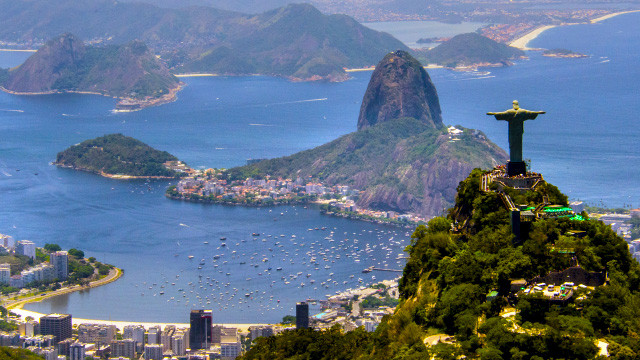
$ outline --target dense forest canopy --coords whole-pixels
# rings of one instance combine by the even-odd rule
[[[484,171],[476,169],[459,186],[455,205],[446,217],[437,217],[415,229],[407,250],[410,256],[399,284],[400,302],[393,316],[386,316],[375,332],[367,333],[360,329],[345,334],[336,329],[328,331],[291,331],[275,337],[260,339],[246,355],[244,359],[426,359],[455,359],[463,355],[468,358],[491,359],[595,359],[599,355],[598,341],[606,341],[611,359],[633,359],[640,355],[640,265],[631,256],[624,241],[608,226],[597,220],[576,221],[568,218],[542,219],[534,222],[520,240],[515,239],[510,227],[508,213],[495,192],[480,192],[480,180]],[[541,295],[510,294],[510,282],[515,279],[530,279],[570,267],[576,263],[586,271],[607,273],[608,282],[600,287],[577,287],[570,301],[562,304],[553,303]],[[533,190],[511,194],[517,204],[537,205],[545,195],[551,203],[566,204],[567,198],[553,185],[544,183]],[[424,341],[427,336],[444,333],[454,337],[455,341],[427,347]],[[345,349],[344,356],[332,357],[332,349]],[[486,295],[495,290],[498,294],[490,301]],[[580,237],[570,235],[577,232],[582,233]]]
[[[146,177],[152,176],[171,177],[180,176],[177,172],[169,169],[162,164],[168,161],[178,161],[176,157],[165,151],[159,151],[133,138],[118,134],[110,134],[72,146],[66,150],[57,154],[56,165],[66,166],[81,170],[114,175],[124,175]]]

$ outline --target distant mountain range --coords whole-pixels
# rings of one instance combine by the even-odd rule
[[[343,136],[325,145],[281,158],[266,160],[253,164],[229,170],[231,178],[239,179],[269,175],[293,178],[299,177],[317,179],[328,185],[348,185],[363,191],[358,201],[359,206],[376,209],[418,213],[427,216],[437,215],[453,203],[457,185],[474,167],[490,168],[507,160],[506,153],[486,138],[482,132],[470,129],[449,130],[442,122],[437,93],[428,75],[420,63],[407,52],[397,51],[386,56],[376,67],[363,100],[360,117],[367,120],[358,122],[358,131]]]
[[[159,102],[171,101],[180,87],[180,83],[142,42],[134,41],[124,45],[112,45],[100,47],[84,45],[83,41],[71,34],[64,34],[49,41],[20,66],[9,71],[0,82],[5,91],[21,94],[66,92],[90,92],[125,99],[129,102],[137,102],[138,106],[155,104]]]
[[[164,8],[142,3],[125,3],[101,0],[62,0],[54,2],[43,0],[0,0],[0,41],[34,45],[40,44],[62,33],[72,33],[92,43],[121,44],[136,40],[144,41],[174,72],[196,72],[241,75],[246,74],[260,74],[282,76],[302,80],[343,80],[348,77],[342,68],[370,66],[390,51],[408,48],[391,35],[371,30],[346,15],[325,15],[309,4],[294,4],[255,15],[250,15],[208,7]]]

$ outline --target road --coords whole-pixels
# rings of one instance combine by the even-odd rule
[[[108,284],[116,280],[122,276],[123,272],[117,268],[113,268],[106,277],[89,283],[89,285],[85,286],[75,285],[63,288],[50,292],[42,294],[38,294],[16,300],[2,298],[2,303],[5,308],[10,309],[20,309],[25,304],[35,301],[39,301],[53,297],[85,289],[92,288]]]

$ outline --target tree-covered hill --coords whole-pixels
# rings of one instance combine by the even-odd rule
[[[475,359],[599,359],[598,341],[607,342],[610,359],[637,359],[640,353],[640,264],[631,257],[626,244],[610,227],[597,220],[578,221],[567,218],[552,218],[536,220],[518,242],[511,231],[508,214],[496,193],[480,191],[480,179],[484,171],[476,169],[459,185],[456,203],[446,218],[433,218],[427,226],[417,227],[407,248],[409,258],[399,285],[400,303],[393,315],[385,317],[375,332],[368,335],[362,331],[337,336],[330,332],[319,332],[312,343],[308,342],[309,335],[304,332],[292,332],[273,338],[262,339],[245,355],[244,359],[330,359],[327,355],[332,348],[350,347],[345,358],[364,359],[456,359],[462,356]],[[551,301],[539,292],[528,294],[521,291],[515,297],[510,285],[514,279],[530,279],[577,265],[587,272],[606,272],[609,281],[600,286],[575,286],[568,301]],[[546,196],[550,202],[565,203],[567,198],[551,184],[544,183],[533,190],[514,195],[514,202],[525,205],[536,205]],[[424,342],[427,336],[442,333],[454,337],[455,341],[427,347]],[[285,340],[290,350],[282,351]],[[494,290],[493,299],[486,296]]]
[[[479,64],[507,64],[509,60],[519,58],[525,56],[523,51],[495,41],[476,33],[467,33],[455,36],[449,40],[440,44],[434,48],[425,52],[420,55],[427,63],[433,63],[442,65],[447,67],[468,66]]]
[[[120,98],[141,99],[162,97],[179,88],[180,83],[150,51],[144,43],[136,41],[124,45],[94,46],[87,46],[76,36],[67,33],[50,40],[20,66],[9,71],[1,85],[8,90],[18,93],[38,93],[71,91],[82,92],[93,92]],[[4,77],[0,73],[0,81]]]
[[[106,175],[119,175],[139,177],[176,177],[180,175],[162,164],[168,161],[178,161],[176,157],[165,151],[156,150],[136,139],[119,134],[112,134],[85,141],[57,154],[55,165]]]

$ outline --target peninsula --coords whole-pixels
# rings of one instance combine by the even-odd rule
[[[149,106],[161,104],[175,100],[177,91],[182,87],[180,82],[142,42],[135,41],[119,46],[113,45],[100,47],[94,46],[87,46],[78,37],[67,33],[50,40],[20,66],[0,74],[1,89],[12,94],[27,95],[62,93],[88,93],[108,96],[120,99],[115,109],[126,111],[138,110]]]
[[[35,243],[29,240],[14,241],[13,236],[0,234],[0,272],[2,281],[0,281],[0,301],[3,307],[10,309],[20,308],[27,303],[107,284],[117,280],[122,274],[122,270],[108,264],[101,263],[93,257],[85,258],[84,251],[73,248],[63,252],[58,244],[48,243],[41,247],[36,247]]]
[[[165,151],[159,151],[136,139],[119,134],[110,134],[77,144],[57,154],[56,160],[53,164],[59,166],[99,174],[105,177],[120,179],[152,178],[165,179],[180,177],[184,175],[183,169],[184,165],[174,156]]]

